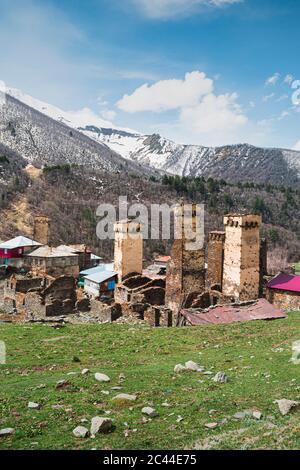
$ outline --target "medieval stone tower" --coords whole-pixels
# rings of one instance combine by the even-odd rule
[[[262,221],[261,216],[250,214],[242,215],[234,214],[225,216],[224,221],[226,233],[224,256],[223,289],[223,294],[234,298],[241,301],[254,300],[259,297],[260,280],[260,228]]]
[[[115,270],[118,274],[119,282],[121,282],[126,275],[133,273],[141,274],[143,267],[143,241],[142,226],[140,223],[133,220],[124,220],[116,223],[114,227],[115,235],[114,267]]]
[[[49,245],[50,239],[50,222],[51,222],[49,218],[44,216],[36,216],[34,219],[33,239],[44,245]]]
[[[195,233],[197,225],[196,216],[197,216],[196,205],[192,205],[191,211],[186,211],[181,204],[174,212],[176,230],[180,230],[182,236],[174,241],[171,253],[171,260],[168,267],[166,282],[166,306],[176,314],[180,309],[184,302],[190,294],[197,293],[201,294],[205,289],[205,253],[204,244],[199,248],[189,249],[189,245],[192,239],[187,240],[184,233],[183,224],[191,231]],[[184,212],[184,220],[183,217],[183,210]]]
[[[209,233],[208,248],[208,257],[207,280],[207,288],[210,289],[218,287],[220,291],[222,290],[223,274],[224,253],[225,243],[225,232],[214,231]]]

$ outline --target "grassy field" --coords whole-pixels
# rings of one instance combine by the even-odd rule
[[[286,321],[259,322],[191,329],[151,329],[147,326],[109,325],[68,326],[56,331],[49,326],[37,325],[18,326],[9,324],[0,324],[0,340],[5,341],[7,349],[7,363],[0,366],[0,429],[10,427],[16,430],[13,436],[0,438],[0,449],[247,449],[300,449],[300,409],[282,417],[274,400],[284,398],[300,401],[300,366],[291,363],[292,343],[300,338],[300,313],[292,313]],[[93,416],[106,416],[104,411],[112,411],[108,416],[114,419],[116,429],[112,433],[82,440],[75,438],[71,433],[78,424],[88,427]],[[111,389],[119,384],[119,373],[125,374],[122,393],[137,393],[137,401],[130,404],[118,404],[111,399],[120,392]],[[214,375],[193,372],[173,373],[174,365],[193,359]],[[259,421],[249,417],[239,420],[232,418],[234,414],[249,409],[261,410],[263,418]],[[155,407],[160,415],[145,423],[140,409],[148,404]],[[217,384],[211,379],[219,371],[225,371],[230,380],[227,384]],[[102,372],[110,375],[111,381],[108,385],[96,382],[94,372]],[[70,381],[69,387],[57,391],[56,384],[61,378]],[[27,406],[29,401],[41,403],[41,410],[30,410]],[[89,368],[92,374],[82,377],[82,368]],[[206,423],[219,423],[215,429],[206,429]],[[60,409],[53,409],[53,405],[61,405]],[[162,406],[166,401],[171,407]]]
[[[300,262],[298,263],[296,263],[295,266],[295,273],[299,275],[300,275]]]

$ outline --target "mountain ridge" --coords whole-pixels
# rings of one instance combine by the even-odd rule
[[[123,165],[131,167],[129,171],[146,172],[159,171],[181,176],[202,176],[206,178],[226,179],[235,183],[240,182],[250,182],[271,183],[277,185],[298,185],[300,180],[300,152],[293,150],[273,148],[262,148],[249,144],[226,145],[217,147],[210,147],[198,145],[178,144],[157,134],[145,135],[129,129],[114,127],[112,123],[103,120],[87,108],[77,112],[66,112],[58,108],[24,94],[20,91],[15,89],[7,89],[7,98],[10,105],[13,99],[27,107],[24,119],[29,121],[32,116],[28,116],[28,108],[34,110],[67,128],[69,132],[78,132],[90,140],[81,143],[88,148],[89,159],[83,150],[84,164],[99,166],[103,165],[103,159],[93,158],[91,148],[93,141],[99,146],[97,151],[106,155],[105,164],[107,171],[112,171],[122,161]],[[65,136],[65,154],[67,163],[78,163],[78,148],[71,159],[67,147],[75,148],[70,141],[69,136]],[[20,151],[21,155],[31,161],[11,139],[3,139],[3,128],[0,133],[2,143],[8,146],[13,145],[13,150]]]

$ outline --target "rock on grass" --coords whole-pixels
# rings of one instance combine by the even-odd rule
[[[100,382],[110,382],[110,378],[105,374],[101,373],[96,373],[95,375],[95,379]]]
[[[82,426],[77,426],[73,431],[73,435],[77,438],[87,438],[89,435],[89,430],[86,428]]]
[[[158,416],[158,414],[154,408],[150,407],[145,407],[142,409],[142,413],[152,418]]]
[[[227,375],[223,372],[218,372],[213,379],[214,382],[223,384],[227,383],[229,379]]]
[[[39,403],[32,402],[30,402],[29,401],[28,406],[29,409],[38,410],[42,407],[41,406]]]
[[[93,418],[92,417],[91,428],[91,435],[95,435],[99,433],[107,433],[111,431],[113,427],[113,423],[111,419],[107,418],[102,418],[97,416]]]
[[[6,429],[1,429],[0,432],[0,437],[4,437],[9,436],[15,433],[15,429],[11,428],[4,428]]]
[[[119,394],[113,398],[113,400],[118,401],[136,401],[137,398],[136,395],[125,394],[123,393],[124,394]]]
[[[280,399],[282,400],[276,400],[275,404],[276,403],[277,403],[280,411],[283,416],[287,415],[292,409],[299,406],[300,405],[299,402],[289,400],[285,399]]]

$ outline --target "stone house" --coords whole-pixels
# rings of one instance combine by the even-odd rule
[[[300,311],[300,276],[281,273],[273,279],[267,284],[266,295],[267,299],[277,308],[287,311]]]
[[[69,276],[78,277],[79,273],[79,257],[71,248],[64,246],[60,246],[56,248],[45,246],[34,251],[26,256],[28,266],[29,266],[32,273],[36,276],[50,276],[54,278],[61,276]]]

